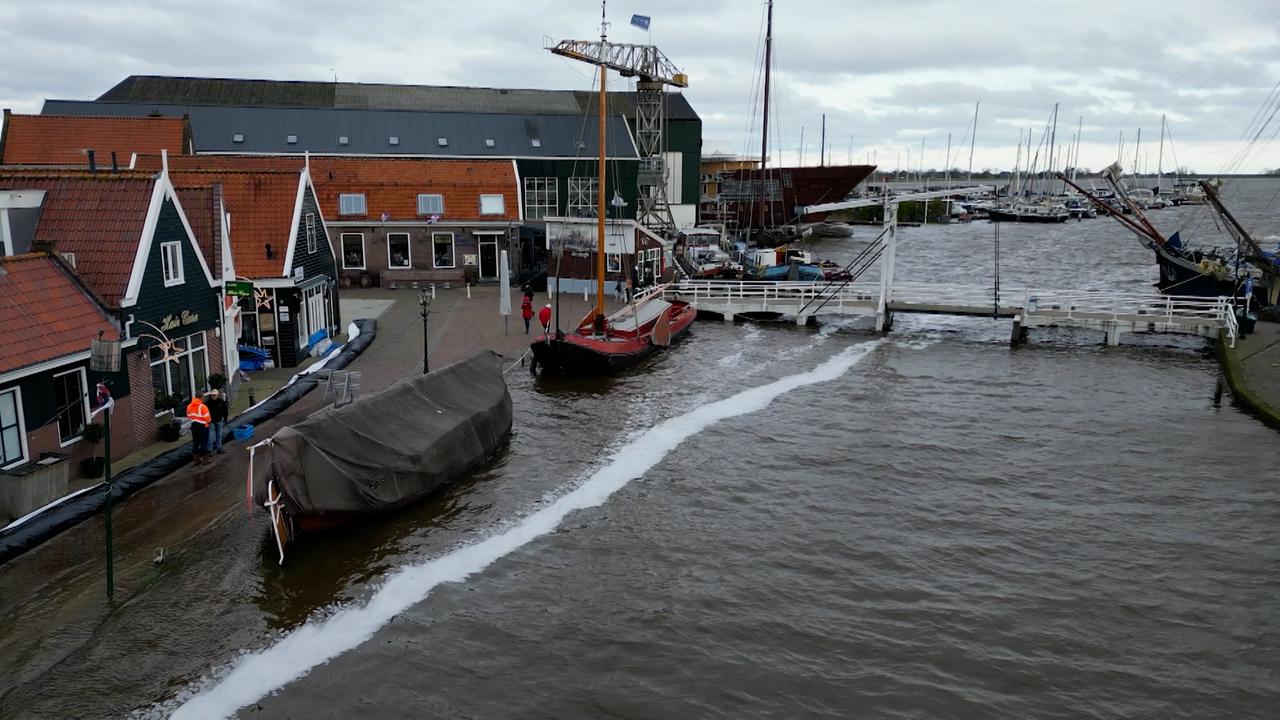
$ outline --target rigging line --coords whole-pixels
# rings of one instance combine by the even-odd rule
[[[1257,140],[1275,114],[1276,108],[1280,108],[1280,81],[1278,81],[1243,133],[1240,139],[1241,146],[1232,156],[1231,160],[1226,163],[1222,172],[1227,172],[1226,168],[1239,165],[1252,149]],[[1251,140],[1245,141],[1255,126],[1259,128]],[[1259,119],[1265,115],[1269,116],[1259,127]],[[1266,112],[1270,108],[1270,115]]]
[[[1240,153],[1239,157],[1229,164],[1230,170],[1224,170],[1224,173],[1228,173],[1235,172],[1253,150],[1258,140],[1265,131],[1280,110],[1280,94],[1278,94],[1277,99],[1267,117],[1266,121],[1259,127],[1257,132]],[[1280,82],[1277,82],[1277,88],[1280,89]],[[1269,144],[1269,140],[1265,144]]]

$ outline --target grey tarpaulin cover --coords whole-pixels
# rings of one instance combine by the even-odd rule
[[[402,381],[380,392],[343,407],[323,409],[302,422],[279,430],[271,441],[271,471],[277,487],[285,496],[285,509],[294,516],[365,514],[390,509],[428,495],[493,455],[509,434],[512,426],[512,402],[501,372],[501,361],[494,352],[485,351],[450,366]],[[265,499],[264,483],[255,483],[259,504]]]

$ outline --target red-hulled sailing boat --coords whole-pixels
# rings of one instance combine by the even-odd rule
[[[696,316],[696,309],[684,302],[663,300],[660,293],[650,293],[642,299],[635,300],[611,315],[606,315],[604,305],[606,262],[605,244],[607,207],[605,202],[606,172],[606,137],[607,69],[608,65],[606,25],[603,20],[598,59],[591,59],[571,51],[564,54],[598,64],[600,68],[599,99],[599,158],[596,265],[596,305],[576,328],[567,333],[559,330],[539,336],[531,345],[536,365],[548,371],[566,375],[586,375],[612,372],[628,366],[665,347],[688,331]]]

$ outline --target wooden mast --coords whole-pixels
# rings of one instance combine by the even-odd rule
[[[765,219],[766,175],[768,145],[767,141],[770,93],[771,55],[772,30],[773,0],[769,0],[767,7],[767,21],[765,41],[763,105],[762,140],[760,178],[760,192],[759,201],[761,228],[766,227]]]
[[[596,325],[599,326],[604,314],[604,293],[606,262],[605,252],[606,214],[605,186],[606,180],[606,140],[607,68],[605,63],[606,55],[607,27],[605,19],[606,3],[602,1],[601,45],[600,52],[600,74],[598,134],[599,138],[598,199],[597,207],[598,219],[597,225],[598,237],[597,241],[596,284],[597,296],[595,309]]]

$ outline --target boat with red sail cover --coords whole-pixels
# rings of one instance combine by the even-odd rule
[[[593,309],[572,332],[554,331],[538,337],[530,346],[537,366],[552,373],[573,376],[611,373],[627,367],[668,346],[687,332],[697,316],[696,309],[684,301],[663,299],[659,291],[654,291],[607,317]]]

